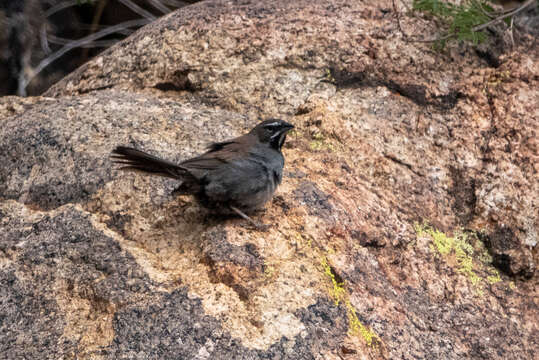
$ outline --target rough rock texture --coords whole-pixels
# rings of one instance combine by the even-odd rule
[[[186,7],[140,30],[52,87],[44,97],[23,99],[11,97],[0,99],[0,354],[7,358],[274,359],[537,359],[538,337],[537,271],[538,185],[537,127],[539,114],[538,50],[525,41],[494,68],[470,49],[455,46],[445,53],[432,52],[428,44],[404,42],[391,2],[253,1],[209,1]],[[176,161],[201,152],[207,142],[236,136],[270,115],[282,117],[297,125],[285,148],[286,173],[276,198],[256,219],[273,226],[267,233],[256,232],[239,219],[211,216],[188,198],[171,196],[175,181],[116,172],[107,157],[117,144],[131,144]],[[401,26],[409,33],[432,33],[430,22],[400,14]]]

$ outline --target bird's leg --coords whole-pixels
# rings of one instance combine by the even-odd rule
[[[237,208],[233,206],[229,206],[232,211],[233,211],[253,225],[255,228],[261,231],[267,231],[269,226],[269,225],[262,224],[257,222],[252,219],[247,215]]]

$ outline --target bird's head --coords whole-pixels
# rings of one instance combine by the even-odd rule
[[[275,149],[279,151],[283,145],[285,141],[287,132],[293,129],[295,127],[289,123],[282,120],[276,119],[269,119],[258,124],[256,127],[252,129],[250,133],[256,135],[261,143],[266,143]]]

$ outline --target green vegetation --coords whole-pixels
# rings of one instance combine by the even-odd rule
[[[512,17],[523,10],[534,2],[530,0],[511,10],[507,11],[495,9],[495,5],[490,0],[463,0],[456,4],[448,1],[436,0],[413,0],[413,9],[419,11],[430,14],[442,22],[443,33],[434,42],[436,48],[443,48],[449,40],[468,41],[475,45],[483,41],[487,38],[486,28],[489,27],[499,26],[512,27]]]
[[[447,34],[442,37],[439,41],[442,48],[448,39],[457,39],[461,41],[470,41],[475,45],[486,39],[486,34],[484,30],[478,31],[474,31],[474,27],[488,22],[490,18],[486,13],[492,13],[493,9],[489,1],[476,0],[468,1],[462,1],[460,5],[456,5],[446,1],[438,0],[414,0],[412,9],[429,13],[438,18],[447,25]]]
[[[332,285],[332,289],[330,289],[330,294],[334,300],[337,306],[342,301],[346,307],[349,321],[349,333],[352,335],[358,335],[362,337],[368,346],[373,347],[379,343],[380,339],[371,329],[361,323],[352,304],[349,299],[349,295],[344,287],[344,282],[339,282],[336,277],[327,261],[326,257],[321,258],[321,264],[324,270],[325,275],[331,280]]]

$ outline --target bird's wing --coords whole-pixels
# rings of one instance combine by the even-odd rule
[[[208,146],[209,150],[205,153],[194,158],[183,161],[180,165],[190,170],[214,170],[230,162],[246,157],[251,146],[252,141],[249,137],[243,136],[229,141],[214,143]]]
[[[228,141],[220,142],[216,142],[212,143],[207,146],[208,152],[213,152],[218,151],[226,147],[226,146],[230,146],[230,145],[235,143],[235,141],[234,140],[230,140]]]

